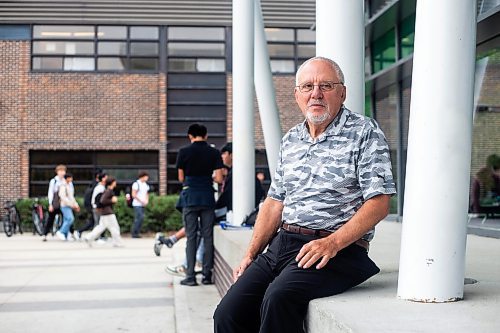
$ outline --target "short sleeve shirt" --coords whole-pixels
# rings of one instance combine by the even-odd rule
[[[220,153],[218,150],[208,145],[207,141],[200,141],[198,142],[193,142],[191,145],[181,148],[179,152],[176,165],[178,169],[182,169],[186,177],[193,176],[206,176],[211,177],[214,170],[221,169],[224,167]]]
[[[305,121],[291,129],[282,139],[278,164],[268,196],[284,203],[283,217],[285,222],[313,229],[336,230],[350,220],[366,200],[381,194],[392,194],[396,193],[392,172],[388,144],[382,131],[375,120],[352,112],[344,107],[324,132],[316,140],[310,136]],[[373,238],[374,230],[370,230],[363,238],[369,241]]]
[[[144,202],[146,199],[150,188],[148,184],[138,179],[133,183],[132,188],[133,190],[137,191],[136,196]],[[134,198],[132,205],[134,207],[141,207],[144,205],[143,204]]]

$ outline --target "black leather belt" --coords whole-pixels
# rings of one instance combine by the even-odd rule
[[[315,236],[322,237],[320,238],[326,237],[332,234],[332,232],[326,230],[320,229],[312,229],[304,227],[297,226],[292,224],[284,223],[282,223],[281,227],[282,229],[292,233],[306,235]],[[362,247],[368,252],[369,248],[369,242],[363,239],[360,239],[352,243]]]

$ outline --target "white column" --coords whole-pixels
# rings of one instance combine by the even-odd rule
[[[260,0],[255,0],[254,25],[255,40],[254,51],[254,57],[255,89],[259,107],[259,114],[263,130],[266,152],[270,174],[272,178],[276,169],[277,162],[282,134],[280,125],[279,110],[276,101],[275,93],[267,46],[267,42],[264,27]]]
[[[242,222],[245,216],[253,210],[255,198],[255,156],[254,133],[254,88],[253,83],[254,49],[254,34],[253,21],[254,4],[252,0],[233,0],[233,94],[233,221],[238,224]]]
[[[316,55],[329,58],[337,62],[344,73],[347,90],[347,97],[345,103],[346,107],[352,111],[357,113],[364,114],[365,89],[364,72],[364,37],[365,33],[364,28],[364,1],[360,0],[316,0]]]
[[[413,62],[412,93],[409,129],[406,186],[398,290],[398,298],[424,302],[446,302],[459,300],[463,298],[468,200],[473,107],[476,22],[476,2],[468,0],[418,0],[416,11],[415,46]]]

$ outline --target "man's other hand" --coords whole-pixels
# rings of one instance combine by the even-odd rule
[[[233,281],[236,282],[246,269],[252,262],[253,261],[251,258],[247,257],[245,257],[240,263],[238,267],[236,267],[233,271]]]
[[[316,269],[320,269],[324,267],[328,262],[332,258],[337,254],[337,250],[333,241],[329,237],[325,237],[320,239],[314,240],[304,245],[299,252],[295,260],[298,262],[298,267],[306,269],[310,267],[319,261],[320,262],[316,265]]]

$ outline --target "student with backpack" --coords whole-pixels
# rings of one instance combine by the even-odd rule
[[[116,186],[116,180],[112,177],[108,177],[106,181],[106,190],[96,195],[97,207],[98,205],[100,211],[99,224],[93,229],[91,233],[84,237],[85,241],[91,246],[93,241],[107,229],[110,231],[112,238],[113,246],[118,247],[123,247],[123,242],[120,233],[120,228],[113,210],[113,205],[117,202],[117,198],[114,194],[114,189]]]
[[[65,165],[57,165],[55,169],[56,176],[50,180],[49,185],[48,194],[48,198],[49,208],[48,206],[49,213],[46,225],[44,231],[43,241],[47,241],[47,234],[52,231],[54,221],[57,214],[62,214],[60,207],[59,193],[58,195],[60,185],[65,181],[64,177],[67,169]]]
[[[95,188],[99,183],[102,179],[102,175],[107,176],[101,172],[103,171],[97,171],[95,174],[95,178],[92,182],[87,188],[84,193],[84,207],[89,217],[86,221],[85,225],[80,228],[73,233],[75,239],[80,240],[81,234],[85,231],[93,230],[92,229],[96,224],[96,220],[94,219],[94,215],[92,201],[93,192]]]
[[[150,188],[147,182],[149,178],[149,174],[145,171],[140,171],[138,177],[138,179],[133,183],[132,188],[131,198],[133,199],[132,204],[134,211],[134,221],[132,229],[132,238],[141,238],[140,233],[141,228],[144,218],[144,214],[145,208],[149,201],[149,190]]]

